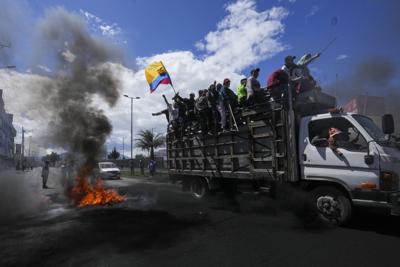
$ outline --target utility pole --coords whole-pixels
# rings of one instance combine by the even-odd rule
[[[131,156],[130,154],[131,162],[130,161],[131,168],[131,177],[134,173],[134,169],[133,154],[133,98],[130,98],[131,102],[131,134],[130,138],[131,144]]]
[[[338,85],[338,73],[336,73],[335,82],[335,95],[334,93],[335,99],[337,97]]]
[[[123,139],[123,150],[122,157],[124,160],[124,136]]]
[[[32,136],[29,136],[28,151],[28,157],[32,156],[31,155],[31,140]]]
[[[24,140],[24,135],[25,131],[23,127],[22,128],[22,135],[21,150],[21,157],[20,162],[22,170],[24,170],[24,155],[25,151]]]

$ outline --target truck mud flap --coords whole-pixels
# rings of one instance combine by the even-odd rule
[[[392,204],[391,211],[391,215],[398,216],[400,216],[400,193],[395,193],[391,195],[390,198]]]

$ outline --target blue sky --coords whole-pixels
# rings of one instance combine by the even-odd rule
[[[302,0],[292,1],[286,0],[276,1],[256,1],[258,11],[277,6],[284,6],[290,13],[284,21],[285,31],[280,40],[291,48],[273,57],[257,64],[264,70],[260,79],[265,80],[268,72],[280,66],[283,58],[287,53],[300,56],[306,52],[317,52],[322,48],[333,38],[337,36],[337,40],[313,66],[321,72],[316,73],[322,83],[331,83],[337,72],[340,78],[353,68],[353,64],[358,62],[366,57],[373,55],[390,57],[392,52],[396,50],[400,45],[398,37],[392,36],[389,28],[393,27],[387,17],[397,12],[392,8],[398,6],[388,1],[361,0],[349,1],[324,1]],[[231,1],[218,0],[198,1],[183,1],[179,0],[157,1],[134,0],[116,1],[111,2],[107,0],[87,1],[66,1],[34,0],[29,2],[34,17],[40,17],[48,7],[63,6],[68,10],[77,12],[83,10],[95,15],[109,23],[116,23],[122,29],[119,38],[128,41],[124,48],[127,54],[127,65],[131,65],[135,57],[143,57],[167,51],[184,50],[189,50],[201,57],[202,52],[195,48],[195,43],[201,39],[209,32],[215,29],[216,25],[226,13],[224,9]],[[345,60],[337,60],[338,55],[347,55]],[[240,35],[236,40],[240,43]],[[247,73],[249,67],[242,72]],[[336,19],[337,23],[331,23]]]
[[[66,0],[41,0],[19,1],[1,0],[22,12],[15,12],[18,23],[6,21],[3,26],[15,25],[13,44],[15,56],[8,62],[17,64],[17,72],[0,72],[0,87],[5,89],[5,96],[9,111],[15,114],[17,128],[24,124],[30,129],[41,127],[35,118],[28,118],[31,113],[29,102],[38,80],[45,79],[57,71],[47,62],[42,62],[41,72],[33,73],[26,71],[32,67],[34,40],[37,22],[46,17],[47,10],[62,6],[67,12],[79,15],[86,23],[90,33],[104,38],[106,42],[114,43],[124,51],[125,55],[119,74],[121,81],[121,94],[140,96],[141,100],[134,104],[134,131],[153,128],[158,132],[165,132],[166,123],[164,118],[151,116],[151,112],[156,112],[165,108],[161,94],[172,97],[172,90],[167,86],[162,86],[153,94],[149,94],[143,71],[145,65],[155,60],[162,60],[169,71],[176,88],[184,95],[206,87],[215,79],[219,81],[227,77],[231,78],[234,89],[241,77],[248,76],[250,68],[257,66],[261,67],[260,82],[265,85],[268,73],[281,67],[285,55],[295,55],[299,58],[307,52],[314,53],[319,51],[336,36],[336,40],[311,67],[312,73],[324,89],[335,83],[336,73],[340,80],[349,80],[359,63],[368,60],[385,59],[395,66],[399,66],[398,48],[400,44],[400,18],[397,14],[400,9],[400,1],[390,0],[355,0],[351,1],[337,0],[241,0],[229,1],[219,0],[197,1],[170,0],[166,1],[124,0],[115,1],[103,0],[90,1]],[[113,124],[113,132],[108,141],[108,148],[116,146],[121,150],[123,137],[126,143],[129,137],[130,103],[123,96],[114,109],[98,102]],[[339,103],[344,104],[350,96],[360,93],[360,88],[353,88],[354,84],[339,88],[342,93]],[[398,67],[385,86],[399,88]],[[386,88],[361,88],[361,93],[368,90],[369,95],[387,93]],[[0,26],[0,35],[5,28]]]

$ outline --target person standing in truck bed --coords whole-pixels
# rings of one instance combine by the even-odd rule
[[[267,80],[267,89],[269,90],[271,97],[275,100],[281,98],[283,93],[285,93],[288,89],[289,77],[287,73],[283,70],[280,69],[275,71],[271,73]]]
[[[201,132],[204,135],[208,132],[209,128],[208,121],[209,123],[208,116],[208,107],[207,90],[199,90],[199,95],[196,101],[195,106],[197,113],[198,113],[200,126]]]
[[[247,93],[246,88],[247,78],[243,78],[245,79],[241,79],[240,84],[237,89],[237,93],[238,105],[241,107],[245,106],[246,101],[247,97]]]
[[[251,70],[251,75],[247,80],[246,86],[247,96],[247,104],[249,105],[253,105],[255,101],[255,100],[260,94],[262,89],[260,83],[257,78],[258,78],[260,69],[258,68],[256,68]]]
[[[158,116],[164,114],[166,117],[167,122],[169,122],[169,113],[168,109],[165,109],[161,111],[156,113],[152,113],[152,116]]]
[[[219,126],[220,117],[219,119],[219,113],[217,109],[217,105],[218,95],[219,95],[216,89],[216,81],[214,81],[214,83],[210,85],[207,91],[208,111],[207,115],[208,117],[208,124],[210,127],[209,131],[210,129],[215,134],[217,133]]]

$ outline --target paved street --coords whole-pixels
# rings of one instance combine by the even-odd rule
[[[181,192],[179,186],[146,178],[125,178],[119,181],[108,181],[107,185],[116,189],[127,196],[127,200],[121,204],[105,207],[96,207],[79,209],[70,205],[59,184],[58,170],[51,169],[49,184],[52,189],[42,190],[38,169],[28,172],[4,172],[0,174],[2,190],[0,244],[0,266],[397,266],[400,243],[400,218],[360,211],[348,227],[334,229],[317,226],[304,227],[303,222],[295,217],[291,212],[282,210],[279,205],[267,197],[243,194],[237,198],[238,203],[233,202],[221,195],[217,195],[207,202],[194,200],[189,194]]]

